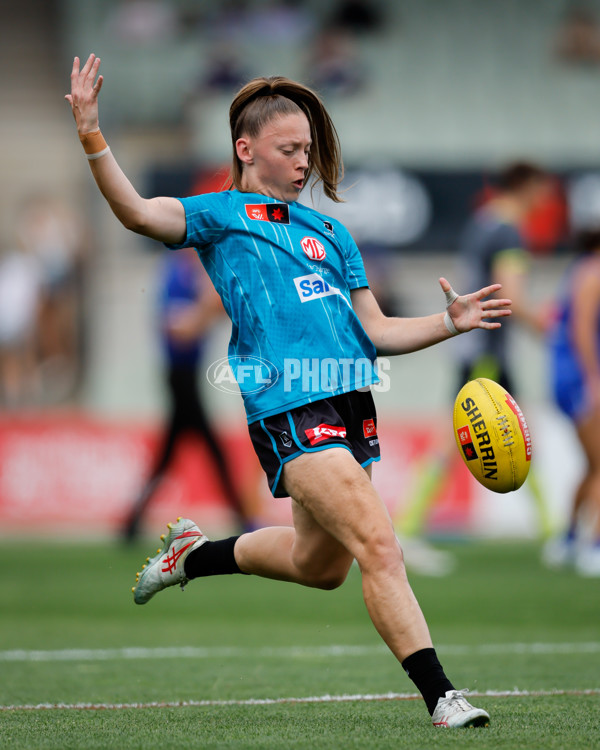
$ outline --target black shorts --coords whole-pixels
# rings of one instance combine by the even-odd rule
[[[249,424],[249,432],[255,451],[266,474],[272,494],[276,497],[289,496],[281,479],[284,464],[302,454],[320,451],[334,447],[342,447],[350,451],[358,463],[364,467],[380,459],[379,440],[377,434],[377,417],[372,395],[370,391],[354,391],[317,401]]]

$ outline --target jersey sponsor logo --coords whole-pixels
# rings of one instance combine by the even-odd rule
[[[458,429],[457,433],[462,450],[467,461],[474,460],[478,457],[471,435],[469,427],[467,426]]]
[[[305,433],[312,446],[324,440],[335,438],[346,438],[346,427],[333,426],[325,424],[321,424],[316,427],[307,429],[306,428]]]
[[[267,204],[245,204],[246,215],[252,220],[265,221],[283,224],[289,224],[289,206],[285,203],[272,203]]]
[[[375,424],[374,419],[369,419],[363,420],[363,433],[365,438],[370,438],[376,436],[376,428]]]
[[[304,252],[308,257],[310,259],[314,261],[322,261],[326,256],[325,248],[320,241],[313,237],[304,237],[301,241],[301,245]]]
[[[301,302],[307,302],[316,299],[334,295],[341,295],[347,303],[347,301],[339,289],[329,284],[317,273],[314,273],[292,279],[295,285]]]

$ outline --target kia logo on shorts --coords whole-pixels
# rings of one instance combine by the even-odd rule
[[[266,359],[254,356],[235,356],[231,357],[224,357],[212,363],[207,369],[206,376],[209,383],[215,388],[223,392],[246,395],[266,390],[274,385],[279,378],[279,374],[275,366]]]
[[[325,248],[320,241],[313,237],[304,237],[301,241],[301,245],[306,255],[313,261],[322,261],[326,256]]]

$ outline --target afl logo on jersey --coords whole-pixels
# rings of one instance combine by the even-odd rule
[[[308,258],[314,261],[322,261],[326,256],[325,248],[320,241],[313,237],[304,237],[301,241],[301,245]]]

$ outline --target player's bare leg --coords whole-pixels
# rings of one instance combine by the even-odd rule
[[[311,515],[292,499],[294,527],[268,527],[241,536],[236,543],[235,550],[236,561],[242,571],[268,578],[292,582],[311,587],[326,589],[336,588],[344,582],[353,560],[352,555],[333,537],[318,524]]]
[[[589,521],[592,525],[593,533],[592,539],[584,545],[578,553],[576,559],[576,568],[580,574],[592,577],[600,577],[600,416],[599,412],[595,412],[577,425],[577,433],[585,453],[587,461],[587,472],[576,493],[574,511],[579,515],[584,508],[589,514]]]
[[[294,519],[298,526],[295,530],[267,529],[240,537],[236,544],[235,553],[238,564],[245,572],[316,585],[310,582],[312,576],[320,577],[319,570],[325,562],[330,572],[347,570],[352,559],[356,557],[362,574],[364,599],[374,625],[392,651],[400,661],[416,651],[432,646],[426,622],[406,577],[402,555],[388,512],[371,483],[367,474],[346,449],[333,449],[300,456],[284,466],[284,479],[287,490],[294,498],[296,507]],[[286,545],[277,553],[277,544]],[[335,574],[327,575],[335,582]]]
[[[324,588],[332,588],[343,582],[352,559],[356,558],[361,569],[365,603],[375,627],[421,691],[436,726],[453,727],[488,725],[489,717],[486,712],[471,705],[460,691],[454,690],[437,659],[424,617],[406,577],[402,554],[387,510],[370,482],[370,477],[345,449],[329,449],[316,454],[306,454],[286,464],[284,474],[285,487],[294,497],[294,530],[268,529],[242,536],[236,541],[235,558],[241,570],[273,578],[281,578]]]

